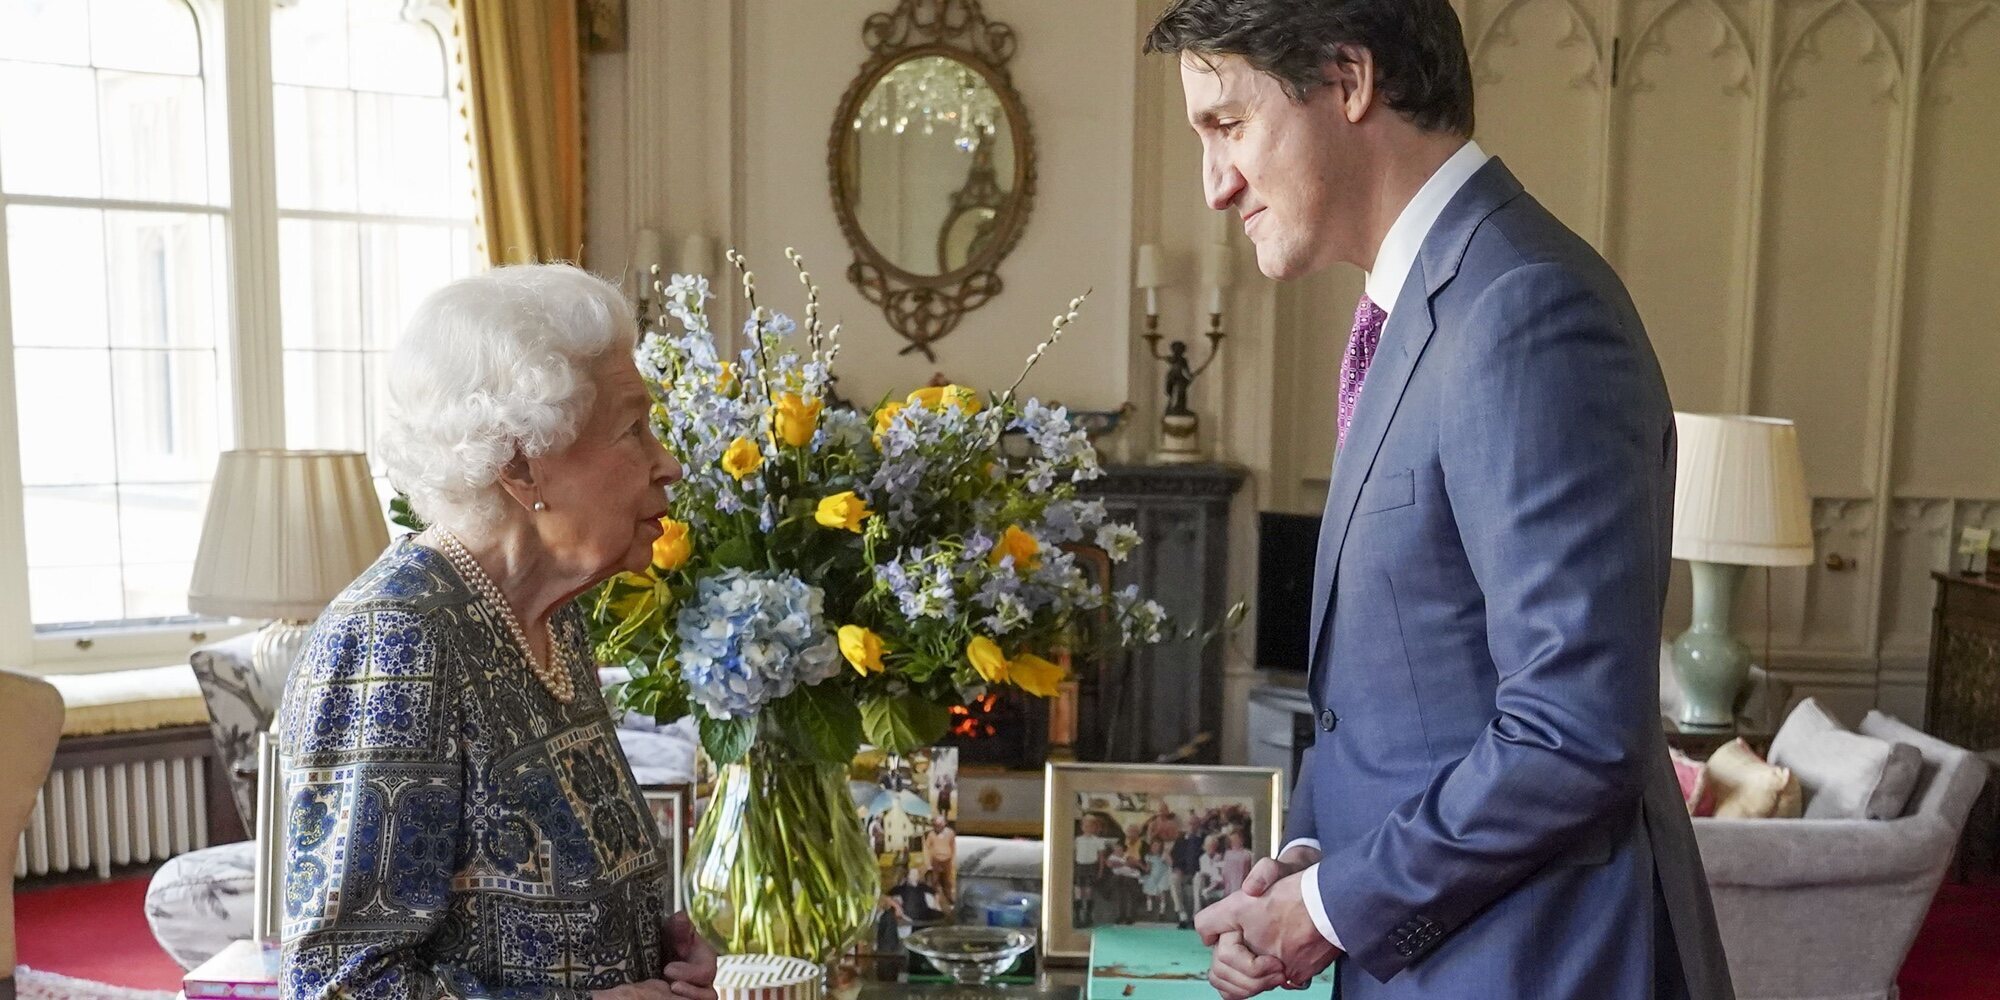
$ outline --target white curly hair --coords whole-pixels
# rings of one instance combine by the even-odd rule
[[[456,281],[430,294],[417,309],[389,358],[388,412],[378,445],[392,485],[407,495],[414,510],[425,522],[478,532],[502,515],[504,494],[498,484],[503,469],[518,454],[531,458],[560,451],[573,443],[596,397],[591,370],[610,350],[634,350],[638,331],[631,310],[616,286],[571,264],[510,265]]]

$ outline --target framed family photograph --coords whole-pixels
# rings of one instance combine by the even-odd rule
[[[693,825],[694,790],[692,785],[674,785],[648,786],[641,789],[648,809],[660,833],[662,844],[670,854],[673,891],[673,906],[676,911],[686,908],[684,867]]]
[[[1109,926],[1191,927],[1199,910],[1237,890],[1256,861],[1276,854],[1283,818],[1283,777],[1279,769],[1252,767],[1051,763],[1046,768],[1042,942],[1044,954],[1054,959],[1083,959],[1088,955],[1092,929]]]

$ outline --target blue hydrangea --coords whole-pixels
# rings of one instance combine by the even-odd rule
[[[695,597],[679,612],[676,625],[680,644],[680,666],[692,697],[712,717],[724,719],[751,715],[802,685],[815,685],[839,673],[838,647],[822,616],[823,592],[789,572],[757,573],[731,569],[700,580]]]

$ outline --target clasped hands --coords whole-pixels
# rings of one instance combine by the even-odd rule
[[[1260,860],[1245,879],[1241,889],[1196,914],[1195,927],[1214,954],[1208,980],[1225,1000],[1244,1000],[1276,988],[1303,989],[1341,954],[1339,950],[1322,936],[1306,908],[1299,883],[1306,868],[1318,861],[1318,852],[1302,846],[1287,850],[1280,858]]]
[[[717,952],[699,934],[684,911],[671,916],[662,928],[662,941],[668,960],[659,977],[592,992],[592,1000],[716,1000],[717,994],[713,987],[717,969]]]

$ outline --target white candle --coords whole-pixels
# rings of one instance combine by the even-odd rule
[[[1209,290],[1209,313],[1217,315],[1222,314],[1223,291],[1220,287],[1211,286]]]
[[[1158,315],[1157,291],[1156,287],[1145,287],[1146,299],[1146,304],[1145,309],[1147,317],[1153,317]]]

